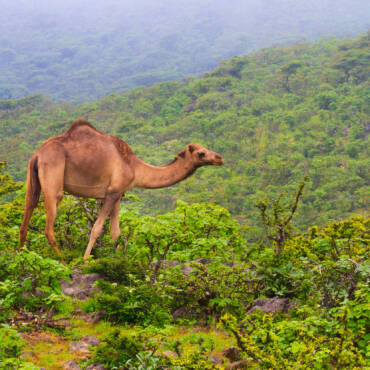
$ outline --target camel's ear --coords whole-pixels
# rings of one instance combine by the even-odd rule
[[[186,155],[185,150],[184,150],[180,152],[179,151],[178,156],[179,156],[183,158],[185,158],[185,153]]]
[[[192,152],[196,149],[194,145],[193,144],[189,144],[188,147],[188,148],[191,154],[192,153],[194,153]]]

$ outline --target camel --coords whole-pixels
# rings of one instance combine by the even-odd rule
[[[87,248],[84,254],[84,260],[88,259],[95,242],[101,233],[105,221],[110,215],[110,233],[114,242],[120,234],[119,217],[120,201],[125,192],[132,188],[137,187],[151,189],[167,187],[175,184],[189,177],[201,166],[210,165],[221,166],[223,162],[222,156],[197,144],[189,144],[186,149],[179,153],[172,162],[164,166],[154,166],[146,163],[136,157],[129,145],[120,138],[105,134],[97,130],[87,120],[79,119],[71,124],[70,128],[62,135],[53,137],[45,141],[35,152],[29,160],[27,170],[26,197],[24,216],[20,229],[20,248],[25,244],[28,226],[32,213],[38,202],[42,189],[46,211],[46,221],[45,234],[50,244],[59,256],[61,255],[54,233],[54,224],[56,216],[57,207],[63,196],[63,191],[76,196],[88,198],[103,199],[103,204],[91,232]]]

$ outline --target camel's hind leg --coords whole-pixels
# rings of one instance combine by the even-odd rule
[[[65,165],[65,158],[63,150],[59,152],[54,151],[51,164],[49,161],[40,161],[39,168],[39,175],[41,186],[43,192],[46,211],[46,221],[45,234],[50,244],[55,250],[58,255],[62,255],[59,250],[54,232],[54,224],[56,216],[57,206],[63,196],[64,171]]]
[[[110,234],[113,241],[114,242],[115,242],[120,234],[119,219],[119,215],[121,196],[115,203],[111,212],[110,217]]]
[[[61,253],[58,247],[54,231],[54,225],[56,216],[57,206],[62,197],[62,194],[54,195],[56,194],[44,194],[45,199],[46,215],[46,221],[45,234],[51,246],[55,249],[56,252],[60,257]]]
[[[119,201],[121,197],[121,193],[111,193],[106,196],[104,203],[98,215],[98,217],[92,229],[89,242],[86,250],[84,256],[84,260],[88,259],[89,256],[97,238],[98,238],[101,233],[104,223],[107,218],[111,213],[114,207]]]

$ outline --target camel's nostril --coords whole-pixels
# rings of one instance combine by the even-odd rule
[[[216,154],[215,158],[219,160],[223,159],[222,158],[221,155],[217,154]]]

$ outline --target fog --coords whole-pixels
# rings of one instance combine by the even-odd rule
[[[366,0],[154,0],[100,0],[96,1],[80,0],[23,0],[19,1],[0,0],[0,98],[24,96],[31,93],[40,92],[51,96],[55,99],[72,101],[91,100],[113,91],[124,91],[138,84],[150,84],[161,80],[176,79],[213,69],[221,59],[236,55],[241,55],[259,48],[277,44],[290,44],[298,40],[313,40],[326,36],[345,37],[368,31],[370,24],[370,2]],[[78,87],[72,83],[75,76],[87,78],[95,87],[91,89],[84,87],[80,98],[74,98],[66,90]]]

